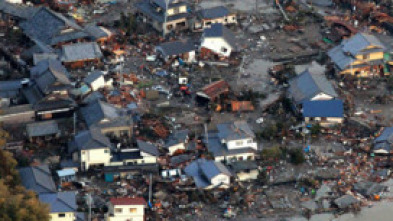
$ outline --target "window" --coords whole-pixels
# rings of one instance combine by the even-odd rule
[[[236,143],[236,146],[239,146],[243,145],[243,141],[236,141],[235,145]]]
[[[136,213],[137,211],[137,209],[135,208],[130,208],[130,213]]]
[[[207,26],[211,25],[211,22],[206,22],[205,25]]]
[[[114,212],[115,210],[115,213],[122,213],[122,208],[115,208]]]
[[[363,56],[363,60],[365,60],[369,58],[368,54],[364,54]]]
[[[223,47],[221,49],[222,52],[227,52],[229,50],[227,48]]]
[[[229,19],[225,18],[225,22],[228,22],[228,20]]]
[[[179,8],[178,7],[173,9],[174,13],[175,14],[179,14]]]
[[[108,153],[110,151],[106,149],[105,148],[104,153]]]
[[[85,151],[81,151],[81,154],[84,155],[85,153]]]
[[[247,159],[248,160],[252,160],[252,156],[248,156]]]
[[[169,25],[167,25],[167,29],[169,30],[173,29],[173,25],[171,24]]]
[[[58,215],[59,219],[61,217],[65,217],[66,216],[65,213],[59,213]]]
[[[252,141],[254,140],[251,139],[247,140],[248,145],[249,144],[254,142]]]

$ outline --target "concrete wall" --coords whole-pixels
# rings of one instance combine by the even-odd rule
[[[109,217],[108,217],[107,221],[128,221],[130,220],[135,221],[144,221],[144,206],[142,205],[118,205],[112,206],[114,205],[109,204],[109,213],[114,215]],[[121,209],[122,211],[120,212],[116,211],[116,209]],[[132,209],[133,211],[130,210]]]
[[[203,38],[201,45],[201,48],[206,48],[217,54],[225,57],[229,57],[232,51],[232,47],[223,39],[221,38]],[[226,49],[225,53],[223,50],[221,50],[225,48]]]
[[[330,117],[323,120],[319,117],[314,118],[312,119],[308,117],[305,117],[305,123],[318,122],[321,126],[326,127],[328,127],[343,123],[344,119],[345,118]]]
[[[81,160],[80,158],[81,163],[85,165],[85,170],[88,170],[91,164],[92,165],[102,164],[105,165],[109,165],[111,157],[110,149],[106,147],[104,147],[100,149],[84,150],[81,151]]]
[[[255,154],[253,153],[243,153],[241,154],[235,154],[224,156],[215,157],[215,161],[219,162],[223,162],[225,159],[228,162],[238,161],[245,160],[254,160],[255,158]]]
[[[167,10],[167,15],[170,16],[177,14],[183,13],[187,13],[187,8],[185,5],[183,6],[171,8]],[[178,13],[175,13],[176,10],[178,10]]]
[[[241,149],[250,147],[256,150],[257,150],[257,146],[258,146],[256,142],[251,138],[246,138],[248,139],[243,139],[227,141],[226,144],[228,149]]]
[[[90,86],[93,91],[95,91],[99,89],[100,88],[105,87],[106,84],[105,83],[104,76],[100,76],[100,77],[93,82],[92,82]]]
[[[185,150],[185,144],[183,143],[179,143],[179,144],[171,146],[168,148],[169,152],[169,155],[173,155],[177,150]]]
[[[75,214],[71,212],[67,212],[69,213],[50,213],[50,221],[75,221],[76,219]],[[59,217],[59,214],[63,214],[66,216],[62,217]]]
[[[211,179],[210,181],[213,186],[217,186],[221,184],[230,185],[230,176],[229,176],[225,174],[220,174],[216,176]]]
[[[236,174],[238,182],[239,181],[243,181],[254,180],[258,178],[259,172],[258,170],[251,170],[251,171],[247,173],[248,172],[240,172]]]

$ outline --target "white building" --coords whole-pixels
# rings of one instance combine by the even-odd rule
[[[112,157],[111,154],[111,144],[108,138],[104,135],[97,129],[92,129],[85,131],[79,132],[74,138],[74,140],[69,143],[69,152],[73,153],[73,157],[74,161],[78,161],[81,166],[81,170],[84,171],[88,170],[92,166],[105,166],[109,165]]]
[[[107,221],[144,221],[145,219],[145,212],[146,202],[143,197],[142,199],[141,197],[135,198],[129,198],[126,197],[122,198],[111,198],[108,204],[108,212]]]
[[[194,28],[195,30],[199,30],[207,28],[210,28],[212,24],[219,23],[221,23],[225,25],[232,24],[237,24],[236,14],[234,13],[230,13],[228,9],[226,7],[222,6],[218,6],[214,7],[197,11],[197,17],[194,23]]]
[[[218,133],[209,133],[207,144],[209,152],[213,154],[215,161],[228,163],[236,161],[249,160],[254,160],[256,152],[258,149],[258,145],[255,139],[255,135],[249,126],[246,121],[236,121],[232,123],[225,123],[217,125]]]
[[[44,203],[48,204],[50,208],[50,213],[49,213],[51,221],[74,221],[78,220],[77,213],[76,197],[76,193],[74,192],[56,192],[58,193],[53,193],[39,194],[39,200]]]
[[[104,75],[102,71],[95,71],[91,73],[84,79],[84,82],[90,87],[92,91],[95,91],[106,86],[106,81],[105,83]]]
[[[202,58],[210,54],[216,54],[223,57],[229,57],[232,52],[238,52],[238,44],[233,33],[223,25],[220,23],[212,24],[210,28],[206,28],[202,36],[201,45],[201,52]]]
[[[172,155],[177,151],[186,149],[186,145],[188,141],[189,137],[188,136],[189,131],[187,130],[182,130],[180,131],[176,131],[170,135],[170,136],[166,142],[164,148],[168,150],[169,153],[167,154]]]

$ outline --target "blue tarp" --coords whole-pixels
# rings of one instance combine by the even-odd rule
[[[342,118],[344,114],[344,110],[343,103],[341,100],[319,100],[317,101],[308,101],[303,103],[303,116],[306,117],[338,117]]]

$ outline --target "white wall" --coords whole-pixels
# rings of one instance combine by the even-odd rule
[[[258,146],[256,142],[251,138],[246,138],[248,139],[231,140],[226,142],[227,148],[230,149],[241,149],[250,147],[256,150],[257,150]]]
[[[23,1],[21,0],[7,0],[5,1],[11,3],[16,4],[23,4]]]
[[[177,150],[185,150],[185,144],[183,143],[179,143],[179,144],[168,147],[169,153],[169,155],[173,155]]]
[[[240,172],[236,174],[237,178],[237,180],[242,181],[254,180],[258,178],[258,174],[259,174],[258,170],[251,170],[251,171],[247,173],[245,172]]]
[[[144,221],[144,206],[142,205],[115,205],[117,206],[110,205],[109,208],[109,212],[114,214],[114,216],[108,218],[108,221],[126,221],[130,220],[135,221]],[[130,210],[132,208],[136,208],[136,212],[135,213],[131,213]],[[116,208],[122,209],[122,212],[120,213],[116,212]]]
[[[91,86],[92,90],[95,91],[99,89],[100,88],[105,87],[106,83],[105,84],[104,76],[100,76],[99,78],[92,82],[90,86]]]
[[[229,176],[225,174],[220,174],[216,176],[211,179],[210,181],[213,186],[217,186],[221,184],[230,185],[230,176]]]
[[[201,44],[201,48],[206,48],[220,55],[227,57],[229,57],[232,51],[232,48],[224,39],[220,38],[206,38],[204,37]],[[227,50],[225,53],[224,51],[223,53],[222,48],[226,48]]]
[[[69,213],[50,213],[50,221],[72,221],[76,220],[75,214],[71,212],[67,212]],[[65,214],[65,217],[59,217],[59,214]]]
[[[334,98],[334,97],[331,96],[324,93],[319,93],[321,94],[318,94],[311,99],[311,101],[322,100],[330,100]]]
[[[228,15],[230,16],[219,17],[221,18],[209,19],[205,19],[201,22],[203,22],[203,28],[210,28],[211,26],[211,24],[217,23],[221,23],[225,25],[230,24],[237,24],[236,15]]]
[[[109,165],[111,157],[110,149],[108,148],[100,148],[102,149],[83,150],[81,152],[81,159],[80,159],[82,164],[85,164],[85,170],[86,170],[93,164],[100,164]]]

